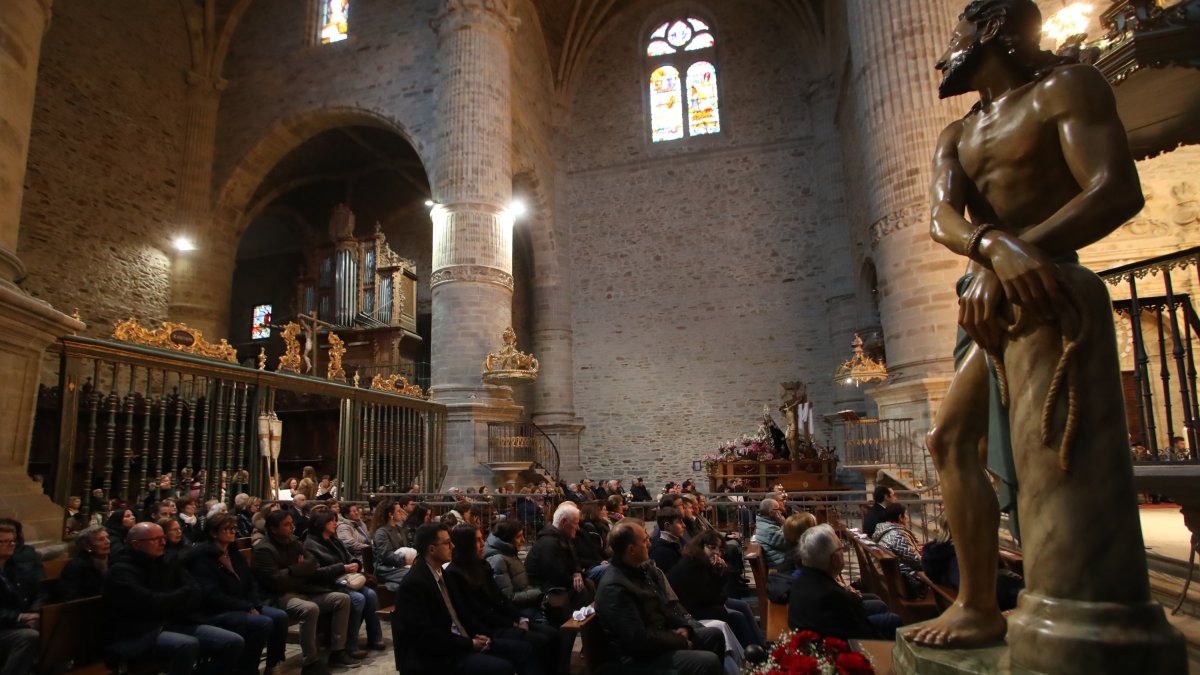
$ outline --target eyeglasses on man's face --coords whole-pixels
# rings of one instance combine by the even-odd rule
[[[6,539],[4,540],[0,540],[0,546],[4,546],[15,545],[16,543],[15,539]]]

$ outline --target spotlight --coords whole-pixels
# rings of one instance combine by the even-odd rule
[[[180,235],[174,238],[173,244],[175,249],[180,252],[186,252],[195,250],[196,246],[192,240],[186,236]]]
[[[432,207],[436,204],[435,203],[432,199],[428,199],[424,201],[424,205],[427,207]]]
[[[527,207],[525,203],[522,199],[516,198],[509,203],[509,212],[515,217],[521,217],[527,213]]]

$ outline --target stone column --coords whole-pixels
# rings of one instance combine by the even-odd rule
[[[445,484],[478,484],[491,481],[484,463],[487,456],[487,421],[516,420],[522,410],[512,402],[511,389],[481,384],[482,360],[501,345],[501,335],[512,319],[512,215],[508,210],[512,192],[510,70],[511,36],[517,25],[507,0],[444,0],[441,13],[433,23],[439,37],[440,72],[445,74],[437,95],[438,131],[438,163],[434,173],[433,244],[432,264],[431,395],[449,407],[446,459],[449,470]]]
[[[219,101],[227,80],[210,77],[196,71],[187,73],[186,114],[182,164],[176,202],[176,224],[179,230],[169,236],[187,236],[195,245],[195,251],[172,250],[168,318],[201,330],[212,341],[228,336],[228,305],[237,241],[231,232],[215,230],[211,210],[211,184]]]
[[[865,198],[866,222],[854,225],[867,226],[879,278],[880,310],[886,344],[890,382],[866,392],[878,403],[880,417],[913,417],[915,430],[925,431],[953,372],[952,351],[956,327],[955,281],[966,263],[930,240],[928,190],[931,178],[931,159],[937,136],[946,125],[966,112],[970,104],[965,98],[939,102],[937,91],[939,75],[933,68],[954,28],[964,0],[909,0],[902,2],[850,0],[847,6],[853,65],[855,140],[862,151],[860,185],[851,187]]]
[[[536,308],[533,341],[534,352],[540,363],[540,373],[535,385],[532,419],[556,443],[560,459],[559,476],[571,479],[582,477],[585,472],[579,452],[579,439],[585,425],[575,416],[573,400],[573,333],[570,294],[571,290],[570,266],[567,257],[570,246],[558,228],[552,210],[533,224],[540,229],[534,233],[534,259],[539,263],[534,272],[534,303]]]
[[[28,477],[27,464],[42,360],[46,347],[61,335],[84,328],[83,324],[26,295],[15,285],[26,273],[16,254],[25,171],[42,37],[50,24],[51,0],[10,3],[0,13],[0,82],[4,82],[4,94],[0,98],[0,383],[0,480],[8,487],[0,497],[0,515],[17,517],[24,523],[27,540],[60,539],[63,511],[42,493],[42,486]]]

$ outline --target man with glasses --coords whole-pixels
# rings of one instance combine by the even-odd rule
[[[103,593],[106,615],[105,628],[111,653],[119,659],[127,660],[149,655],[167,664],[165,670],[171,675],[183,675],[194,672],[218,674],[232,672],[245,644],[241,635],[203,623],[202,597],[199,588],[178,564],[163,559],[167,539],[158,524],[142,522],[130,529],[126,539],[127,547],[117,554],[106,579]]]
[[[772,568],[780,566],[788,557],[789,552],[782,528],[785,521],[784,509],[781,502],[769,497],[761,501],[753,540],[760,544],[767,567]]]
[[[12,525],[0,524],[0,656],[4,661],[0,675],[24,675],[31,670],[38,654],[39,640],[38,626],[39,614],[29,611],[32,599],[20,583],[13,561],[13,555],[17,545],[17,531]]]
[[[415,542],[420,557],[399,585],[393,615],[393,633],[396,637],[395,656],[397,669],[402,672],[447,672],[465,675],[540,675],[541,670],[530,644],[519,640],[492,639],[480,632],[477,619],[461,611],[467,605],[451,594],[443,576],[443,566],[450,562],[453,548],[448,527],[441,523],[429,523],[418,527]]]

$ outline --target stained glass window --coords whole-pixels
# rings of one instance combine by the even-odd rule
[[[687,72],[688,108],[690,131],[691,135],[718,133],[720,129],[715,67],[711,63],[700,61],[691,65]]]
[[[653,142],[683,138],[683,108],[678,71],[669,65],[659,68],[652,73],[650,79],[653,134]]]
[[[253,307],[252,326],[252,331],[251,338],[255,340],[269,338],[271,334],[270,322],[271,324],[272,304],[264,304]]]
[[[318,39],[321,44],[327,44],[343,40],[348,37],[348,14],[349,0],[318,0],[320,9]]]
[[[657,26],[650,35],[646,47],[646,56],[649,69],[649,102],[651,121],[652,142],[657,142],[720,132],[717,77],[715,62],[715,36],[707,23],[695,18],[687,17],[670,20]]]

